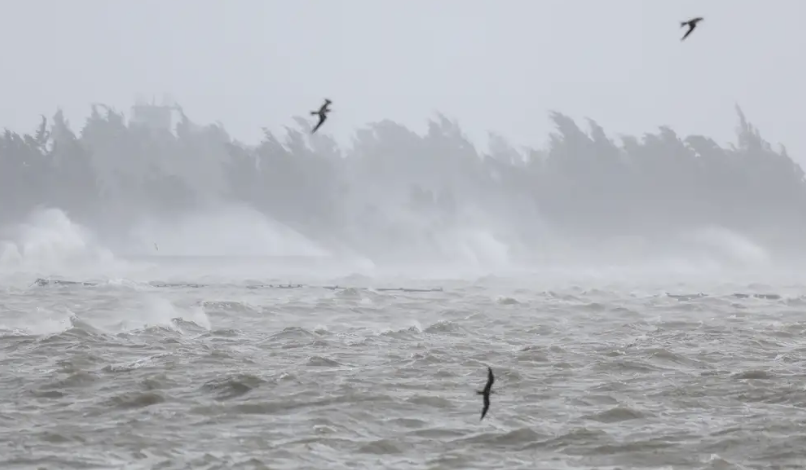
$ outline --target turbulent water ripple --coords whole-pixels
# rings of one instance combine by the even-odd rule
[[[772,287],[691,288],[680,293],[636,288],[522,287],[505,288],[500,280],[452,285],[442,291],[280,286],[231,285],[53,282],[39,280],[26,289],[8,291],[0,308],[0,391],[0,468],[130,468],[134,469],[301,468],[523,468],[536,469],[591,468],[801,468],[806,460],[806,379],[803,304],[806,292],[776,293]],[[496,391],[488,418],[479,422],[480,401],[475,391],[484,385],[487,363],[496,370]]]

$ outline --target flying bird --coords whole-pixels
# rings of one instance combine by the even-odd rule
[[[476,393],[483,396],[483,407],[480,420],[483,420],[488,411],[490,404],[490,395],[492,392],[492,387],[495,379],[493,373],[492,369],[488,365],[488,379],[483,391],[477,391]]]
[[[333,102],[326,98],[325,101],[318,111],[311,111],[310,114],[319,116],[319,121],[312,131],[312,134],[316,132],[320,128],[327,118],[327,114],[331,111],[328,106]]]
[[[697,17],[690,20],[681,22],[681,27],[688,25],[689,29],[681,39],[681,41],[685,40],[694,30],[699,22],[703,20],[703,18],[701,17]]]

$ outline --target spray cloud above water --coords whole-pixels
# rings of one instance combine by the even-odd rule
[[[642,137],[611,138],[592,120],[585,130],[560,112],[550,114],[555,127],[546,148],[520,150],[499,136],[491,136],[489,150],[475,149],[457,123],[441,116],[431,120],[422,136],[388,119],[356,130],[352,145],[342,149],[324,131],[310,134],[311,120],[296,118],[297,127],[280,136],[267,132],[259,145],[249,146],[232,139],[221,125],[197,125],[176,108],[153,106],[148,120],[96,105],[80,132],[74,132],[60,111],[26,136],[7,131],[0,139],[0,195],[6,203],[0,209],[0,219],[7,228],[4,263],[21,263],[44,239],[40,228],[73,224],[116,253],[194,256],[355,256],[381,263],[424,265],[456,262],[492,270],[508,266],[560,263],[631,263],[649,259],[693,259],[721,265],[764,265],[776,257],[798,255],[806,205],[806,185],[801,168],[782,149],[774,149],[738,109],[737,143],[725,149],[706,136],[680,136],[667,126]],[[70,235],[59,246],[72,251],[84,241]]]

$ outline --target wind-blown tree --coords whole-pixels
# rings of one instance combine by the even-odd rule
[[[71,216],[82,222],[89,221],[90,217],[99,209],[99,183],[90,156],[70,127],[62,111],[58,110],[54,115],[51,131],[52,144],[51,155],[51,165],[52,170],[49,187],[54,196],[50,203],[54,205],[61,206],[68,211]]]
[[[390,244],[428,246],[436,232],[457,227],[489,227],[525,244],[535,243],[547,229],[571,239],[627,235],[664,236],[671,232],[714,224],[793,246],[798,244],[806,227],[806,182],[802,168],[791,159],[785,148],[774,149],[738,108],[737,143],[724,148],[705,136],[680,136],[667,126],[639,137],[610,138],[596,121],[588,119],[585,131],[561,112],[550,113],[555,127],[546,149],[516,149],[500,136],[491,134],[489,149],[480,152],[463,133],[458,124],[440,115],[428,122],[428,130],[422,135],[386,119],[357,129],[350,147],[341,149],[325,130],[311,135],[309,121],[300,118],[280,136],[266,131],[257,146],[234,141],[220,124],[196,125],[183,112],[174,129],[156,128],[127,121],[123,113],[96,104],[77,136],[60,110],[26,135],[5,130],[0,139],[0,223],[19,221],[38,205],[57,206],[89,226],[106,226],[124,232],[141,216],[168,218],[224,202],[244,203],[320,242],[381,252]]]

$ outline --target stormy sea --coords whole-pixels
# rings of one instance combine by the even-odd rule
[[[481,263],[478,256],[462,263],[375,264],[368,259],[321,256],[197,256],[169,254],[170,248],[158,243],[138,253],[119,253],[98,243],[60,210],[43,211],[7,239],[1,253],[0,359],[0,469],[354,469],[690,469],[803,468],[806,439],[806,340],[806,274],[768,267],[757,248],[734,244],[730,254],[744,263],[726,263],[722,258],[656,261],[618,265]],[[482,421],[480,415],[488,365],[495,375],[490,411]]]

